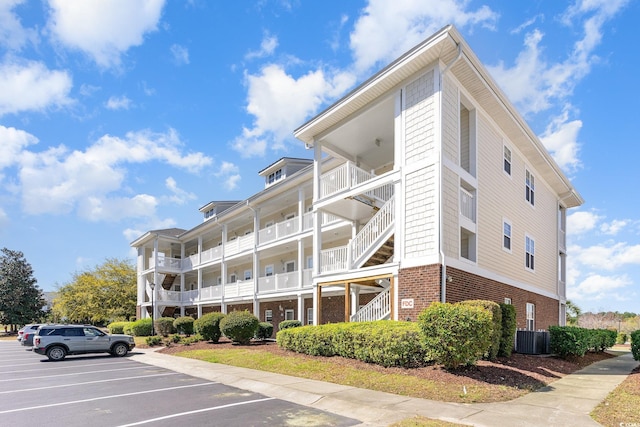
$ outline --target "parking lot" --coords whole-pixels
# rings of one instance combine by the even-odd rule
[[[26,350],[16,341],[0,341],[0,418],[2,425],[25,426],[56,424],[67,426],[124,426],[143,425],[166,426],[186,425],[193,426],[275,426],[294,425],[317,426],[356,426],[359,421],[217,383],[134,361],[128,357],[118,358],[103,354],[71,356],[60,362],[49,362],[47,358]]]

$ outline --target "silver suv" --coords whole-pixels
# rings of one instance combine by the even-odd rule
[[[38,354],[45,355],[52,361],[63,360],[67,355],[78,354],[107,352],[120,357],[124,356],[135,347],[134,339],[131,335],[107,334],[93,326],[79,325],[43,325],[38,329],[33,342],[33,351]]]

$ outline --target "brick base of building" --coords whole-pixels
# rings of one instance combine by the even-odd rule
[[[539,294],[511,286],[507,284],[449,267],[447,267],[447,275],[450,279],[446,284],[446,302],[453,303],[465,300],[480,299],[490,300],[499,303],[505,302],[505,298],[509,298],[516,309],[517,328],[526,328],[526,304],[531,303],[535,305],[535,321],[534,330],[545,329],[552,325],[558,325],[559,311],[559,301]],[[398,320],[416,320],[420,312],[429,306],[432,302],[441,301],[441,264],[401,269],[398,275],[398,295],[399,301]]]

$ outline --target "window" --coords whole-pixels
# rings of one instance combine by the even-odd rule
[[[234,273],[229,276],[229,283],[236,283],[237,279],[237,275]]]
[[[307,308],[307,323],[308,325],[312,325],[313,323],[313,308]]]
[[[221,276],[218,276],[216,279],[216,283],[217,285],[221,285],[222,284],[222,280]]]
[[[271,322],[273,319],[273,314],[272,310],[265,310],[265,322]]]
[[[511,174],[511,151],[507,146],[503,146],[503,169],[506,174],[510,176]]]
[[[286,274],[287,273],[295,271],[295,261],[289,261],[284,264],[285,269]]]
[[[526,268],[533,271],[535,268],[534,260],[535,254],[535,244],[533,239],[528,236],[526,236],[525,259],[525,264]]]
[[[511,252],[511,241],[512,237],[511,228],[511,224],[508,220],[503,220],[503,249],[508,250],[506,251]]]
[[[534,192],[535,188],[534,177],[527,169],[526,174],[526,199],[533,207],[534,205]]]
[[[531,303],[527,303],[526,306],[526,329],[531,331],[535,330],[535,304]]]
[[[511,298],[507,297],[505,297],[504,300],[504,304],[506,304],[511,305],[512,303],[512,302]]]
[[[285,312],[285,320],[295,320],[294,317],[294,310],[292,309],[286,309]]]
[[[269,265],[265,266],[265,277],[273,276],[274,272],[274,267],[272,263],[271,265]]]
[[[244,271],[244,280],[251,280],[252,276],[252,270],[250,269],[248,269]]]
[[[313,256],[307,256],[306,259],[306,268],[308,269],[312,269],[313,267]]]

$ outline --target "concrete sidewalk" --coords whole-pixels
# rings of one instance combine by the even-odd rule
[[[400,420],[418,415],[463,424],[481,426],[599,426],[588,415],[638,364],[629,353],[596,363],[554,382],[549,386],[508,402],[480,404],[465,404],[441,402],[404,396],[255,370],[205,362],[158,353],[151,349],[136,349],[130,356],[134,360],[243,389],[317,409],[360,420],[364,426],[387,426]]]

